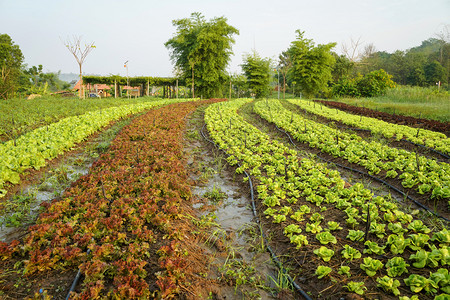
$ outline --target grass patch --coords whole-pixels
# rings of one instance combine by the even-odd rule
[[[384,112],[429,119],[447,122],[450,120],[450,94],[446,91],[442,90],[438,92],[437,88],[407,87],[409,86],[398,86],[387,91],[386,95],[378,97],[366,98],[341,98],[335,100],[352,105],[364,106],[364,107]]]

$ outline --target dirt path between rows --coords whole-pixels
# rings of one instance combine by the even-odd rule
[[[187,155],[187,167],[193,182],[191,190],[193,197],[194,206],[204,218],[213,219],[215,224],[210,228],[210,236],[205,244],[208,252],[214,257],[212,263],[209,267],[210,271],[209,277],[220,279],[214,290],[214,299],[295,299],[294,295],[289,291],[279,289],[277,285],[278,269],[272,262],[270,256],[265,250],[250,207],[250,191],[248,185],[243,183],[241,175],[236,175],[233,168],[228,165],[223,154],[203,138],[200,132],[203,125],[203,109],[201,108],[190,116],[186,129],[184,150]]]

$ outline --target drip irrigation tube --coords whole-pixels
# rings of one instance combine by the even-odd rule
[[[254,190],[252,181],[250,176],[244,169],[244,172],[248,179],[250,190],[251,195],[251,199],[252,211],[257,223],[259,228],[265,245],[267,250],[270,254],[272,259],[280,270],[286,277],[290,283],[296,290],[299,293],[307,300],[312,300],[308,294],[296,283],[288,273],[286,269],[283,267],[282,263],[278,258],[273,250],[270,246],[261,225],[261,223],[257,213],[256,208],[254,196]],[[229,155],[227,152],[219,148],[215,142],[211,140],[205,135],[204,131],[205,123],[200,131],[201,134],[205,140],[212,144],[221,151],[228,157]],[[238,166],[241,167],[241,166],[238,162]]]
[[[446,154],[432,148],[419,144],[413,142],[406,139],[402,139],[402,141],[404,141],[419,147],[421,147],[431,151],[447,159],[450,159],[450,156]]]
[[[348,167],[332,161],[326,159],[316,154],[318,158],[325,162],[333,164],[341,168],[355,172],[368,177],[383,184],[410,200],[417,205],[428,212],[441,219],[447,222],[450,222],[450,219],[447,218],[435,212],[422,203],[414,199],[406,193],[393,186],[380,178],[374,176],[362,171]],[[285,133],[288,137],[293,146],[298,149],[298,147],[293,141],[289,133],[275,125],[277,129],[281,132]]]
[[[77,285],[79,280],[80,280],[82,273],[80,268],[77,273],[70,288],[66,297],[65,300],[69,300],[71,292],[73,292],[75,289]],[[88,255],[91,251],[89,248],[87,251],[87,253]]]

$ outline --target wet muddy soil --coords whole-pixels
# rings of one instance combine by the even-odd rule
[[[191,189],[194,205],[200,216],[207,216],[215,221],[210,230],[210,237],[205,241],[205,246],[214,258],[210,266],[210,277],[217,278],[221,284],[217,285],[215,292],[216,299],[281,299],[295,299],[294,295],[288,291],[281,291],[277,285],[278,270],[271,260],[270,255],[265,251],[258,228],[255,222],[250,205],[250,191],[247,183],[243,183],[242,176],[234,174],[234,169],[227,164],[223,152],[219,152],[216,148],[202,137],[200,131],[203,124],[203,112],[199,109],[190,119],[187,126],[186,133],[185,151],[188,155],[187,163],[193,183]]]

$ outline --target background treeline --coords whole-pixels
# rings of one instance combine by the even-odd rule
[[[369,44],[360,52],[361,44],[355,43],[349,48],[343,47],[343,54],[337,54],[336,43],[316,45],[313,40],[306,37],[304,32],[297,30],[296,40],[292,41],[288,48],[280,54],[276,60],[259,56],[256,50],[243,56],[242,73],[230,74],[227,70],[231,58],[235,35],[239,34],[239,30],[229,25],[224,17],[208,20],[199,13],[193,13],[190,18],[174,20],[173,24],[177,30],[173,37],[165,43],[175,68],[176,77],[190,88],[192,96],[207,98],[212,97],[268,97],[274,92],[289,93],[294,96],[331,98],[332,97],[370,97],[383,95],[389,88],[400,85],[434,88],[436,93],[448,93],[450,72],[450,35],[424,40],[421,45],[404,51],[398,50],[392,53],[375,50],[375,45]],[[70,85],[58,78],[58,73],[43,72],[43,65],[29,67],[23,63],[24,57],[18,45],[6,34],[0,34],[0,99],[37,94],[43,94],[68,89]]]
[[[440,81],[442,86],[448,89],[450,70],[450,42],[443,39],[432,38],[423,41],[421,45],[405,51],[398,50],[393,53],[388,53],[384,51],[368,52],[356,65],[354,71],[362,74],[366,74],[374,70],[383,69],[388,73],[392,75],[395,82],[402,85],[423,86],[434,86]]]

